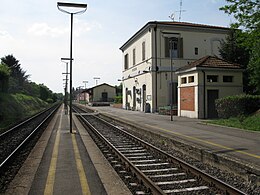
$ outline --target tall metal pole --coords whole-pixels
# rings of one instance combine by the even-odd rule
[[[73,13],[69,14],[71,15],[71,30],[70,45],[70,133],[72,133],[72,41],[73,25]]]
[[[170,111],[171,121],[173,121],[173,78],[172,71],[173,73],[172,58],[173,57],[172,54],[173,44],[171,39],[170,42],[170,73],[171,71],[170,76],[170,83],[171,81],[170,86]]]
[[[71,29],[70,46],[70,80],[70,133],[72,133],[72,59],[72,42],[73,24],[73,14],[75,14],[84,13],[87,9],[87,4],[77,3],[73,3],[57,2],[57,6],[59,10],[65,13],[70,14],[71,18]],[[62,9],[62,7],[73,8],[78,9],[76,8],[81,8],[81,10],[79,11],[71,12],[67,11],[64,9]]]

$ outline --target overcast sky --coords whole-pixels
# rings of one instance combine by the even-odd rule
[[[178,22],[180,4],[180,0],[130,0],[126,1],[120,0],[70,0],[65,2],[84,3],[88,3],[88,10],[83,15],[75,15],[74,20],[73,43],[73,84],[74,87],[83,86],[82,81],[88,81],[87,87],[93,87],[95,84],[93,77],[101,77],[97,84],[106,83],[113,85],[119,85],[117,79],[121,78],[122,68],[122,56],[119,47],[123,45],[133,34],[150,21],[172,21],[169,17],[173,12]],[[1,0],[0,13],[0,58],[13,53],[15,58],[19,60],[23,69],[30,75],[30,80],[38,83],[43,83],[55,92],[63,92],[63,77],[62,72],[65,72],[65,64],[60,61],[61,57],[69,57],[70,25],[70,15],[60,12],[57,8],[57,0]],[[227,27],[232,22],[230,17],[218,9],[226,4],[225,0],[183,0],[182,9],[187,11],[182,13],[181,21],[188,22],[222,26]]]

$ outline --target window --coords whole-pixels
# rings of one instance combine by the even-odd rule
[[[136,63],[136,49],[133,49],[133,65],[137,64]]]
[[[195,47],[195,55],[198,55],[198,49],[199,48]]]
[[[194,76],[189,76],[188,78],[188,82],[191,83],[195,82],[194,81]]]
[[[145,60],[146,56],[145,55],[146,51],[145,50],[146,45],[145,42],[146,41],[142,42],[142,60]]]
[[[216,75],[207,75],[207,82],[218,82],[218,76]]]
[[[128,55],[129,54],[125,54],[124,59],[124,66],[125,70],[129,68],[129,63],[128,60],[129,62]]]
[[[181,84],[183,84],[187,83],[187,79],[188,78],[184,77],[182,78],[181,79]]]
[[[233,82],[233,76],[223,76],[223,82]]]
[[[169,39],[169,37],[165,37],[165,57],[179,58],[183,58],[183,38],[170,37]]]

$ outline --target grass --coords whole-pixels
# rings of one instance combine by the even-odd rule
[[[0,93],[0,129],[2,128],[6,128],[34,114],[47,107],[48,104],[38,98],[33,97],[21,94],[10,94]]]
[[[225,119],[220,119],[207,121],[207,123],[220,125],[225,126],[232,127],[249,130],[254,131],[259,131],[260,133],[260,114],[259,112],[255,114],[250,116],[245,117],[241,117]]]

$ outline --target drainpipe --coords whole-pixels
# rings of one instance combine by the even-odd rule
[[[206,117],[206,86],[205,88],[206,82],[205,72],[206,71],[202,70],[203,74],[203,106],[204,112],[203,110],[204,116],[203,118],[205,119]]]
[[[155,28],[154,26],[155,38],[155,112],[158,112],[157,97],[157,22]]]

